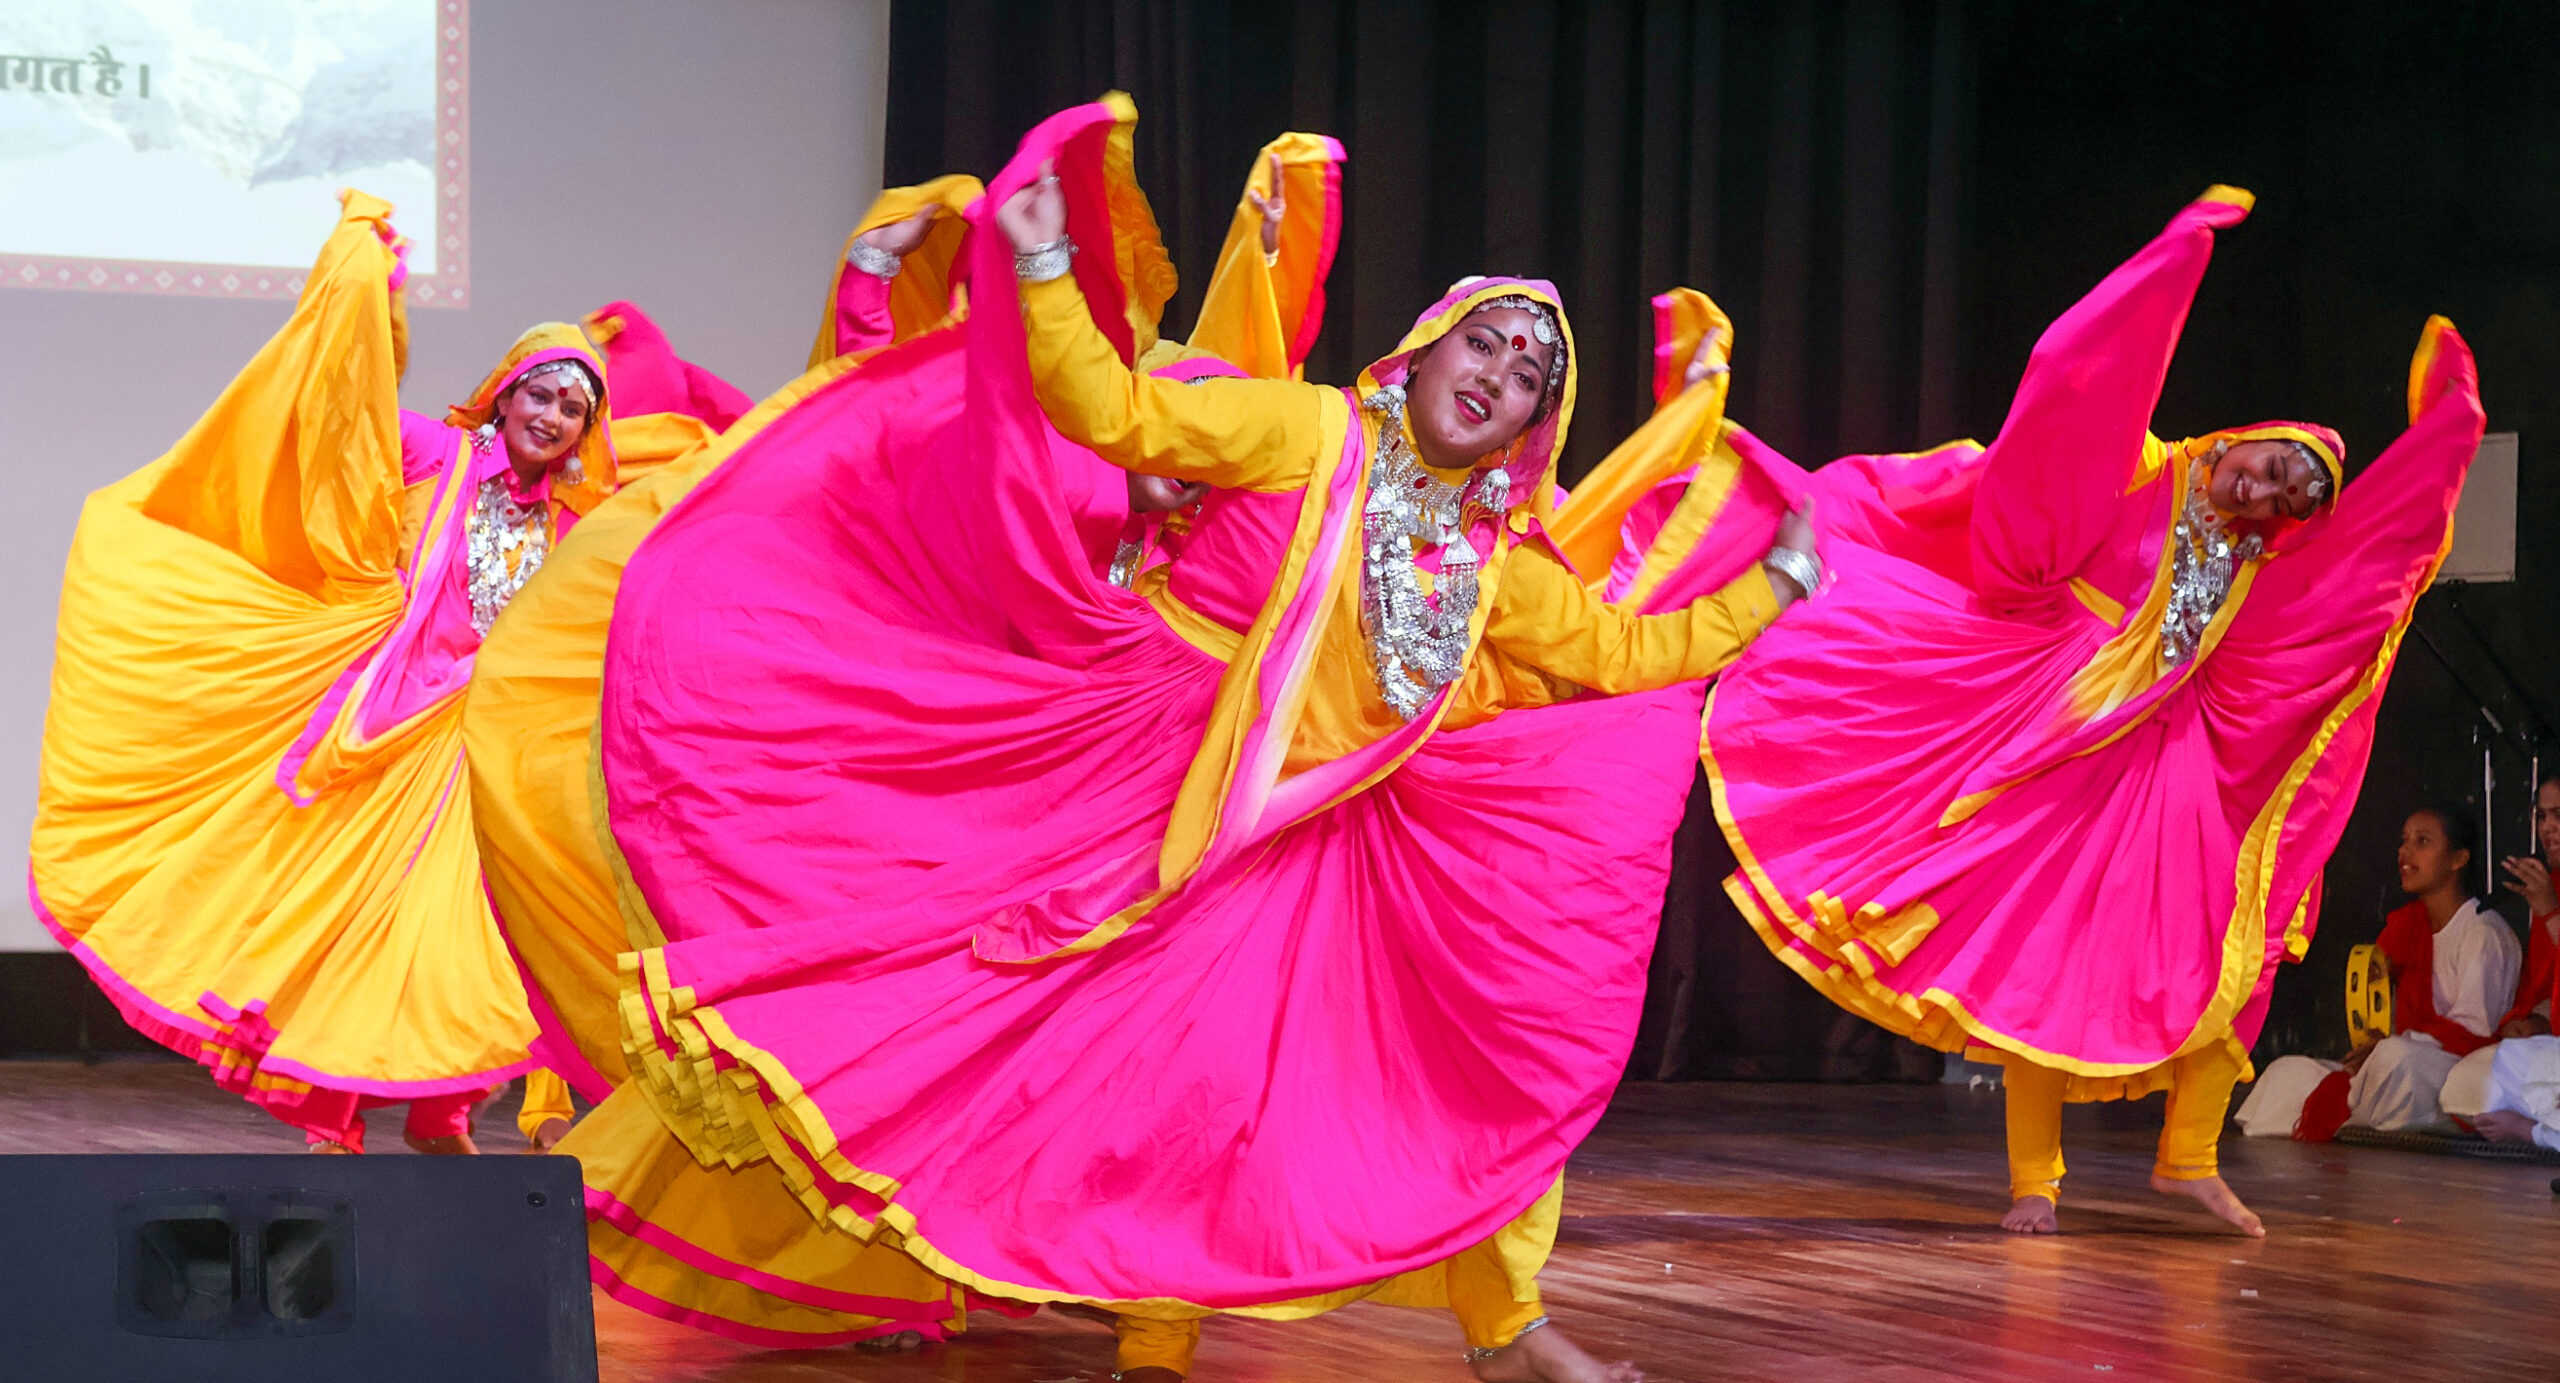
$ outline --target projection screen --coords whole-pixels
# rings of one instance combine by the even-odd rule
[[[0,283],[12,287],[248,298],[291,298],[336,214],[336,190],[356,186],[392,201],[409,236],[412,302],[455,307],[468,303],[467,0],[9,0],[0,7]]]

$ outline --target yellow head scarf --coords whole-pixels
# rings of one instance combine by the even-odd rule
[[[553,360],[572,359],[587,369],[600,392],[606,385],[605,362],[575,325],[547,321],[524,332],[465,402],[450,407],[445,420],[452,425],[474,430],[491,422],[498,399],[532,369]],[[612,445],[609,401],[600,394],[573,453],[577,474],[573,483],[567,467],[553,475],[553,496],[574,513],[583,516],[616,490],[617,458]]]

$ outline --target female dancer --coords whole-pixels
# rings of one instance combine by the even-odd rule
[[[1794,580],[1737,555],[1707,598],[1647,620],[1604,608],[1536,536],[1572,397],[1570,340],[1550,288],[1512,279],[1462,285],[1350,394],[1274,379],[1175,385],[1135,372],[1100,152],[1116,114],[1104,105],[1046,123],[995,189],[1013,247],[979,227],[966,329],[918,337],[774,420],[664,520],[624,573],[603,682],[602,788],[636,926],[665,938],[628,959],[622,1016],[633,1077],[562,1145],[587,1163],[599,1278],[689,1318],[799,1340],[949,1324],[989,1300],[1096,1302],[1122,1316],[1125,1370],[1186,1367],[1169,1326],[1221,1309],[1299,1316],[1364,1296],[1428,1305],[1477,1298],[1488,1376],[1604,1377],[1537,1314],[1534,1273],[1553,1231],[1558,1170],[1615,1084],[1705,676],[1777,612]],[[1093,457],[1220,487],[1160,584],[1130,592],[1096,579],[1058,511],[1056,478]],[[1811,580],[1811,558],[1791,546],[1770,560]],[[1057,245],[1042,222],[1063,217],[1082,253]]]
[[[635,947],[617,904],[614,866],[599,836],[588,784],[607,622],[624,563],[675,502],[773,419],[887,346],[964,318],[966,224],[957,217],[982,191],[976,179],[956,176],[882,194],[848,240],[848,259],[829,288],[830,330],[810,371],[758,407],[727,407],[705,372],[676,356],[663,335],[630,303],[613,303],[589,319],[628,407],[649,412],[619,419],[618,429],[676,428],[685,413],[717,424],[665,470],[634,478],[551,556],[546,582],[527,593],[480,651],[463,719],[491,897],[544,1029],[535,1052],[590,1101],[600,1101],[625,1079],[615,957]],[[1287,134],[1265,148],[1255,167],[1189,344],[1161,340],[1142,359],[1179,377],[1235,371],[1271,378],[1292,378],[1314,341],[1338,226],[1339,144],[1318,136]],[[1123,472],[1095,460],[1086,469],[1100,476],[1077,489],[1076,526],[1099,568],[1139,567],[1153,553],[1165,513],[1198,501],[1197,488]],[[1156,313],[1173,289],[1155,227],[1133,185],[1118,197],[1128,214],[1115,233],[1129,267],[1133,326],[1153,338]],[[523,1127],[536,1148],[554,1146],[572,1121],[565,1090],[529,1080]],[[936,312],[917,287],[944,295]]]
[[[473,1153],[468,1111],[480,1096],[524,1067],[535,1026],[482,894],[460,725],[461,696],[480,640],[572,521],[611,492],[616,478],[602,365],[573,327],[550,323],[525,333],[467,401],[439,421],[398,409],[405,345],[403,249],[384,202],[351,192],[291,319],[168,455],[88,500],[65,578],[29,885],[39,913],[134,1024],[331,1152],[362,1151],[364,1107],[408,1101],[407,1141],[424,1151]]]
[[[2483,420],[2469,351],[2442,318],[2428,322],[2409,376],[2410,430],[2345,487],[2340,442],[2327,429],[2280,422],[2165,444],[2146,430],[2215,231],[2245,218],[2249,194],[2216,187],[2054,324],[2037,346],[2007,422],[1993,446],[1838,461],[1802,483],[1819,497],[1838,585],[1724,676],[1709,703],[1705,752],[1720,819],[1741,866],[1726,887],[1774,953],[1834,1000],[1893,1031],[1943,1048],[1986,1047],[2009,1064],[2014,1229],[2050,1229],[2059,1176],[2059,1103],[2172,1091],[2154,1188],[2191,1196],[2248,1233],[2262,1230],[2218,1175],[2216,1148],[2229,1096],[2262,1020],[2276,962],[2303,954],[2317,914],[2317,877],[2347,818],[2370,746],[2374,711],[2414,603],[2433,575]]]

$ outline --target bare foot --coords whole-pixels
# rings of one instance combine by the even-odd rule
[[[2187,1196],[2193,1198],[2218,1217],[2233,1225],[2250,1237],[2265,1237],[2265,1230],[2261,1218],[2249,1209],[2219,1176],[2190,1180],[2174,1180],[2155,1173],[2150,1181],[2154,1190],[2162,1194]]]
[[[480,1150],[468,1132],[441,1137],[423,1138],[403,1132],[404,1141],[414,1152],[430,1155],[478,1155]]]
[[[924,1341],[920,1331],[906,1330],[887,1335],[874,1337],[856,1342],[856,1348],[862,1351],[879,1353],[900,1352],[920,1349]]]
[[[2538,1122],[2520,1113],[2507,1110],[2492,1110],[2472,1117],[2470,1121],[2480,1134],[2491,1141],[2511,1143],[2528,1143],[2533,1141]]]
[[[1605,1364],[1580,1349],[1557,1328],[1551,1325],[1520,1335],[1511,1344],[1472,1364],[1474,1375],[1484,1383],[1642,1383],[1643,1374],[1630,1362]]]
[[[357,1149],[342,1143],[331,1141],[308,1144],[308,1151],[315,1154],[330,1155],[357,1155]]]
[[[2043,1196],[2030,1194],[2016,1198],[2000,1222],[2000,1227],[2006,1231],[2018,1234],[2051,1235],[2059,1232],[2056,1202]]]
[[[544,1121],[531,1135],[526,1149],[528,1153],[549,1154],[571,1130],[572,1125],[569,1120],[555,1118]]]
[[[1160,1366],[1148,1366],[1115,1373],[1113,1377],[1121,1383],[1184,1383],[1184,1375]]]

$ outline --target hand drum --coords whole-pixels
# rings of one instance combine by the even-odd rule
[[[2391,1034],[2393,1009],[2391,984],[2376,945],[2364,944],[2351,948],[2346,969],[2345,989],[2348,1027],[2352,1047],[2361,1047]]]

